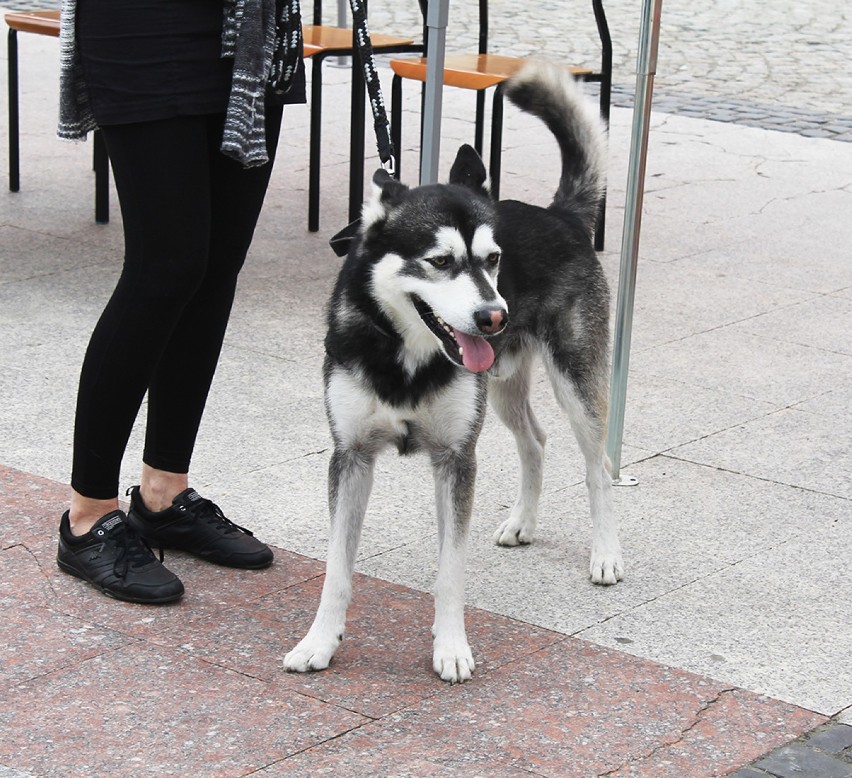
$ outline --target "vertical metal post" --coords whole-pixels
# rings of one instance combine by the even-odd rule
[[[20,156],[19,133],[19,88],[17,31],[9,27],[8,34],[8,89],[9,131],[9,190],[17,193],[20,189]]]
[[[620,273],[613,348],[613,361],[608,424],[607,451],[613,467],[612,476],[616,484],[621,481],[620,466],[633,312],[647,151],[654,76],[656,72],[662,0],[644,0],[637,59],[637,75],[626,198]]]
[[[420,184],[437,183],[440,152],[440,137],[442,114],[442,100],[446,29],[448,21],[449,0],[429,0],[426,19],[428,43],[427,48],[427,72],[423,110],[423,125]]]
[[[337,27],[346,29],[348,21],[348,4],[347,0],[338,0],[337,5]],[[350,59],[345,56],[340,56],[336,58],[335,66],[340,67],[346,67],[350,65]]]

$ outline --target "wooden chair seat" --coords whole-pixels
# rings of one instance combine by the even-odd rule
[[[329,51],[352,53],[353,33],[352,29],[321,25],[303,25],[304,57],[311,57],[316,54]],[[382,34],[370,34],[373,49],[385,49],[391,47],[397,47],[408,46],[414,43],[414,39],[404,37]]]
[[[5,15],[5,20],[9,28],[17,31],[58,37],[60,33],[60,10],[46,10],[44,11],[20,12],[10,12]]]
[[[20,130],[18,62],[18,33],[38,34],[58,38],[60,34],[60,10],[44,10],[43,11],[9,12],[3,16],[8,27],[8,77],[9,141],[9,190],[17,193],[20,189]],[[98,223],[106,224],[109,220],[109,198],[108,159],[105,146],[100,131],[95,131],[93,139],[93,150],[95,177],[95,218]]]
[[[493,54],[470,54],[446,55],[444,66],[444,85],[468,89],[481,90],[489,88],[503,82],[516,73],[526,61],[524,58]],[[427,59],[423,57],[394,59],[390,63],[393,72],[403,78],[426,82]],[[571,67],[570,72],[579,77],[592,73],[590,69]]]

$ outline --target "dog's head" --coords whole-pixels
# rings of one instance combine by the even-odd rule
[[[486,175],[481,159],[470,146],[462,146],[452,167],[449,183],[409,188],[380,170],[374,177],[374,196],[363,208],[359,254],[372,263],[372,295],[404,340],[409,357],[418,362],[441,349],[450,360],[476,373],[488,369],[494,361],[494,353],[486,338],[500,333],[509,321],[506,303],[496,288],[501,252],[495,240],[496,210],[484,187]]]

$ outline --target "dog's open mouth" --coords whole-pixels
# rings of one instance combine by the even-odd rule
[[[481,372],[490,368],[495,360],[494,352],[491,346],[484,337],[468,334],[455,329],[445,322],[419,297],[412,294],[411,298],[416,309],[421,318],[427,326],[438,338],[451,360],[473,372]]]

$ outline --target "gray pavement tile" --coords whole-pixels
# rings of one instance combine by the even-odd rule
[[[826,497],[814,502],[824,505],[825,515],[803,516],[799,533],[788,540],[773,543],[720,572],[698,578],[689,584],[580,633],[580,637],[661,661],[782,699],[795,699],[798,705],[833,716],[845,706],[848,695],[848,645],[852,639],[852,630],[846,612],[837,605],[852,596],[852,588],[837,562],[851,551],[847,524],[830,519],[839,501]],[[755,522],[763,515],[776,515],[768,505],[765,514],[752,515]],[[789,575],[794,570],[812,570],[811,575]],[[745,528],[749,515],[745,514],[742,520]]]
[[[638,487],[614,489],[615,506],[619,517],[627,570],[625,582],[612,588],[592,587],[588,580],[588,546],[590,536],[587,493],[581,482],[582,471],[575,468],[575,483],[544,495],[535,539],[531,546],[505,549],[495,546],[491,536],[514,500],[514,473],[511,465],[491,479],[479,478],[469,552],[467,586],[469,604],[570,634],[601,623],[617,614],[629,614],[635,609],[746,560],[780,544],[793,543],[809,526],[831,523],[824,507],[842,504],[812,494],[662,457],[626,467],[628,473],[639,478]],[[431,535],[432,523],[426,513],[427,546],[415,541],[360,562],[359,570],[423,590],[432,586],[436,556]],[[572,472],[549,461],[545,481]],[[772,523],[759,520],[766,515],[774,516]]]
[[[639,348],[685,339],[689,336],[746,320],[751,321],[764,314],[769,316],[768,321],[783,320],[794,326],[790,306],[813,300],[817,295],[802,290],[768,284],[758,279],[747,279],[719,272],[713,260],[713,254],[701,253],[668,262],[657,262],[654,255],[645,255],[638,265],[632,341]],[[845,305],[842,300],[833,304],[840,309]],[[771,328],[767,327],[759,331],[752,327],[760,335]]]
[[[852,497],[852,486],[846,476],[852,466],[852,422],[847,418],[837,418],[792,408],[788,408],[755,420],[744,422],[728,429],[674,449],[670,452],[672,456],[757,477],[848,499]],[[852,507],[848,507],[838,518],[852,519]]]
[[[631,364],[645,373],[662,377],[676,376],[686,384],[724,391],[779,405],[787,405],[808,400],[824,393],[827,387],[833,387],[840,377],[849,374],[850,360],[847,356],[809,347],[751,335],[728,326],[710,332],[700,333],[689,338],[645,349],[637,349],[631,356]]]
[[[845,337],[845,333],[852,331],[852,301],[830,295],[807,300],[793,307],[776,310],[761,314],[735,324],[731,329],[739,329],[761,336],[809,346],[840,354],[852,355],[852,343]]]

